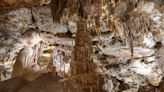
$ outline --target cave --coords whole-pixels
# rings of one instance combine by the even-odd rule
[[[0,0],[0,76],[0,92],[164,92],[164,57],[163,59],[164,51],[164,0]]]

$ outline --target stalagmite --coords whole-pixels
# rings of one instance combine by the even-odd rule
[[[101,76],[95,72],[96,65],[93,63],[92,52],[93,52],[92,50],[91,43],[92,45],[91,35],[89,31],[88,29],[87,31],[87,25],[86,21],[79,21],[77,24],[78,29],[77,30],[77,34],[75,42],[74,57],[71,67],[72,71],[71,69],[72,73],[71,71],[73,77],[76,81],[76,82],[80,84],[85,88],[86,92],[102,92],[101,81],[102,83]]]
[[[26,42],[24,48],[20,51],[18,55],[15,63],[13,67],[12,76],[13,77],[21,77],[27,80],[32,80],[36,78],[39,75],[38,70],[39,72],[39,67],[37,63],[37,60],[39,51],[38,47],[37,47],[33,49],[32,47],[37,44],[41,41],[41,38],[38,37],[38,34],[37,34],[34,32],[29,34],[32,34],[29,36],[30,37],[26,39],[27,43]]]

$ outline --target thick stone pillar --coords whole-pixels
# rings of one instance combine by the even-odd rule
[[[100,89],[102,89],[101,83],[102,79],[100,75],[95,72],[96,65],[93,62],[93,57],[92,59],[93,54],[92,47],[91,48],[92,42],[92,38],[90,33],[88,29],[87,31],[87,22],[82,20],[77,23],[77,33],[75,43],[74,53],[74,57],[73,61],[71,65],[71,72],[73,77],[75,81],[81,85],[85,90],[85,92],[104,92]]]

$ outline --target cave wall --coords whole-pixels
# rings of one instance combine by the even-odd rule
[[[92,40],[93,54],[93,61],[97,66],[96,71],[104,76],[105,83],[102,87],[109,92],[122,92],[124,89],[124,92],[134,92],[139,91],[145,88],[149,91],[156,92],[153,90],[159,90],[159,92],[162,92],[162,85],[161,87],[160,83],[163,79],[164,66],[163,59],[163,49],[164,41],[163,36],[164,32],[164,20],[163,1],[146,1],[148,0],[142,1],[134,0],[136,6],[131,9],[127,6],[130,5],[126,2],[118,0],[119,2],[115,3],[115,1],[110,0],[110,4],[106,3],[101,7],[103,12],[99,15],[101,19],[99,27],[100,31],[96,32],[95,31],[91,32],[93,37]],[[51,8],[47,6],[38,6],[34,7],[19,7],[11,11],[4,13],[0,13],[0,58],[1,78],[2,80],[10,78],[12,67],[20,50],[24,47],[29,37],[25,36],[27,31],[32,28],[38,32],[39,36],[42,40],[43,45],[42,46],[43,50],[39,60],[40,65],[43,71],[47,66],[47,62],[53,61],[53,65],[58,69],[56,69],[60,76],[70,76],[70,63],[72,60],[72,55],[75,44],[75,39],[76,35],[77,25],[78,18],[76,14],[71,17],[73,18],[68,18],[68,16],[61,16],[60,22],[54,22],[52,17]],[[96,28],[95,20],[93,19],[90,25],[91,28]],[[38,40],[38,38],[33,38],[33,40]],[[91,9],[95,9],[94,5]],[[161,89],[157,89],[160,85]]]

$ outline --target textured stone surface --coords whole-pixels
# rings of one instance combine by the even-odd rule
[[[150,2],[134,0],[134,5],[137,1],[135,8],[129,7],[128,2],[122,2],[122,1],[115,3],[115,0],[112,0],[109,6],[106,2],[102,8],[102,15],[100,15],[100,31],[93,32],[93,37],[92,42],[94,63],[97,65],[96,71],[105,76],[104,80],[105,82],[103,88],[109,92],[150,92],[156,92],[154,91],[156,88],[162,90],[163,84],[159,82],[161,82],[163,77],[164,68],[163,59],[163,48],[160,46],[164,46],[164,15],[163,11],[159,8],[159,4],[157,2],[149,1]],[[50,8],[46,6],[41,7],[23,8],[18,8],[8,12],[0,14],[0,64],[1,80],[4,80],[10,78],[10,74],[17,55],[24,46],[28,44],[28,40],[30,39],[27,34],[28,29],[32,28],[39,33],[38,34],[33,42],[36,44],[39,36],[39,42],[41,39],[43,48],[41,52],[42,52],[38,62],[44,72],[47,72],[46,69],[49,68],[48,64],[53,64],[54,69],[56,66],[56,70],[60,76],[69,76],[70,73],[66,70],[70,70],[69,66],[72,59],[72,55],[75,44],[75,39],[77,27],[76,22],[78,19],[76,15],[69,19],[66,15],[62,17],[60,22],[54,22],[52,17]],[[89,28],[95,31],[96,27],[94,18],[91,23]],[[97,17],[97,11],[93,11],[93,15]],[[91,8],[97,9],[96,5]],[[129,11],[128,14],[125,12]],[[88,40],[85,40],[86,43]],[[133,57],[131,56],[133,53]]]

